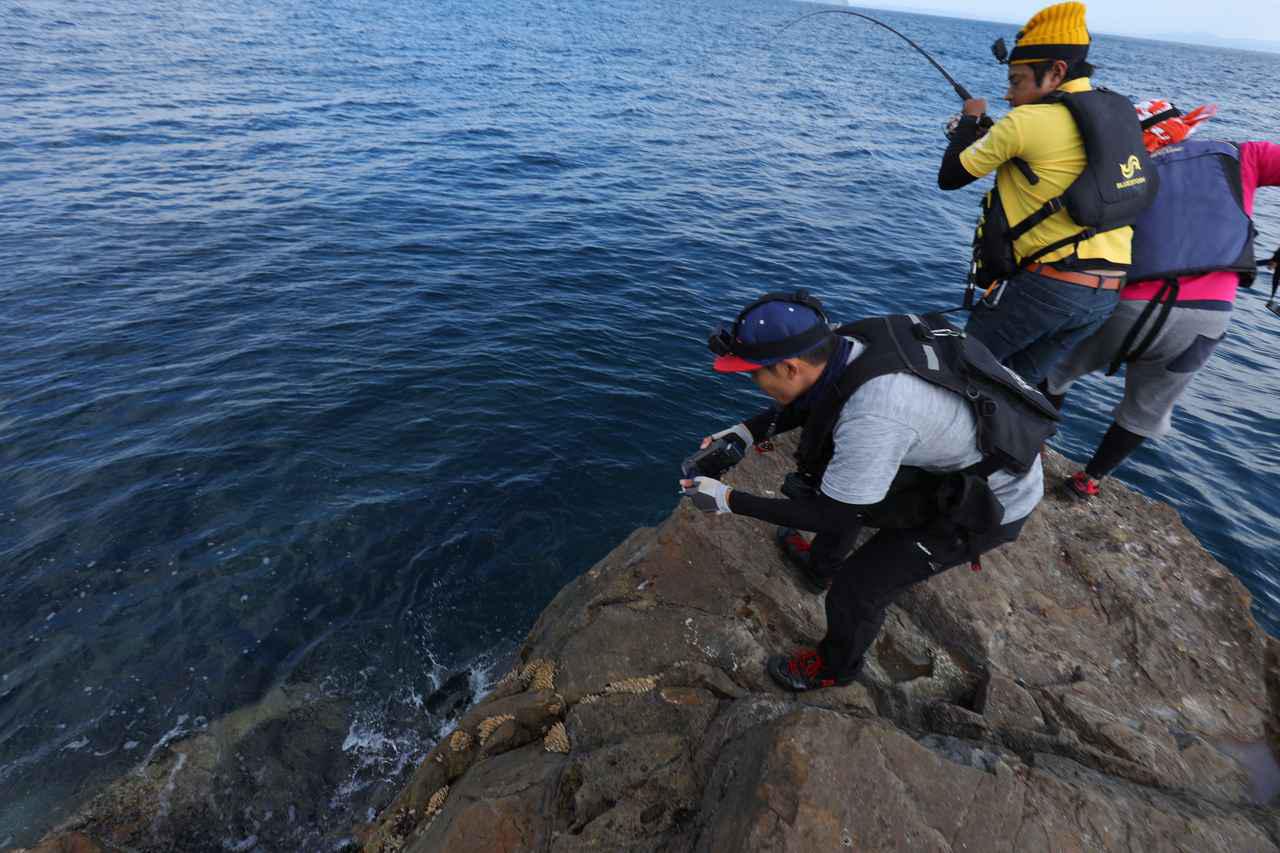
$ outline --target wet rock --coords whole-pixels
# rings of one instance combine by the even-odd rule
[[[223,717],[202,730],[166,745],[134,772],[109,786],[51,836],[83,845],[66,849],[91,851],[90,841],[106,851],[222,851],[227,839],[251,840],[265,848],[300,848],[319,841],[305,833],[328,807],[329,795],[351,770],[340,747],[349,727],[347,705],[302,683],[270,690],[262,700]],[[293,814],[292,827],[267,822],[268,815]]]
[[[480,850],[498,853],[544,849],[552,829],[550,816],[556,812],[551,806],[560,774],[567,759],[563,756],[545,752],[539,742],[480,762],[452,787],[440,813],[417,827],[404,842],[402,849],[408,853],[422,853],[433,850]]]
[[[1113,485],[1102,498],[1087,504],[1049,495],[1016,542],[984,557],[982,572],[954,569],[908,591],[891,611],[858,684],[796,696],[778,689],[763,671],[767,656],[816,642],[824,631],[823,600],[804,591],[777,552],[769,526],[740,517],[706,517],[682,505],[658,528],[639,530],[558,594],[534,625],[508,677],[437,745],[393,802],[358,837],[368,852],[460,850],[874,850],[1091,851],[1171,850],[1280,852],[1280,815],[1268,808],[1267,763],[1280,736],[1280,649],[1253,624],[1244,587],[1195,543],[1172,510]],[[201,780],[219,765],[192,756],[193,774],[174,771],[176,757],[157,762],[137,788],[137,807],[111,806],[71,827],[107,848],[119,838],[145,849],[157,791],[174,772],[179,794],[168,802],[175,821],[209,789]],[[788,466],[785,441],[777,453],[751,456],[729,480],[757,492],[775,488]],[[164,849],[196,849],[201,817],[187,836],[172,828]],[[262,748],[288,750],[268,725],[252,740]],[[1046,481],[1064,478],[1068,468],[1053,456]]]
[[[82,832],[71,832],[59,833],[43,840],[38,846],[27,851],[18,850],[14,853],[103,853],[103,847]]]
[[[472,703],[473,695],[468,672],[460,672],[451,676],[435,691],[427,698],[425,705],[428,712],[442,719],[452,719]]]

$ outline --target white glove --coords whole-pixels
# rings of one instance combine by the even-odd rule
[[[963,113],[956,113],[948,119],[944,127],[944,134],[948,141],[952,139],[963,117]]]
[[[689,480],[681,481],[682,485],[687,484],[681,494],[692,499],[694,507],[704,512],[720,514],[732,513],[727,500],[731,489],[720,481],[712,478],[699,476]]]
[[[745,446],[744,450],[750,450],[754,444],[754,440],[750,431],[743,422],[731,427],[712,434],[709,438],[713,441],[728,435],[733,434],[739,437],[745,442]]]

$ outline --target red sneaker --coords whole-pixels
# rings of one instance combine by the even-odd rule
[[[857,675],[840,676],[827,671],[821,657],[815,649],[801,649],[789,658],[781,655],[770,657],[767,666],[768,672],[778,684],[789,690],[797,692],[846,685],[852,683]]]
[[[799,576],[804,586],[815,594],[822,594],[831,587],[831,578],[820,574],[814,570],[811,555],[811,543],[798,531],[792,528],[778,528],[776,532],[776,540],[788,563],[798,570]]]
[[[1065,482],[1071,494],[1078,498],[1086,501],[1098,496],[1100,492],[1100,483],[1087,475],[1084,471],[1077,471]]]

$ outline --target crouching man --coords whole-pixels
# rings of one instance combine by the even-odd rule
[[[718,372],[744,372],[779,405],[705,440],[728,437],[747,447],[799,426],[802,430],[795,473],[787,477],[781,500],[756,496],[702,475],[680,480],[683,491],[701,511],[744,515],[782,526],[787,549],[798,551],[788,528],[816,532],[813,548],[794,563],[810,588],[826,591],[827,632],[818,647],[770,658],[768,672],[782,687],[797,691],[847,684],[854,681],[894,599],[900,591],[958,564],[977,566],[980,554],[1014,540],[1044,492],[1039,447],[1056,429],[1057,415],[1051,403],[1014,373],[1001,365],[979,341],[950,326],[940,315],[876,317],[832,329],[819,301],[803,292],[769,294],[745,307],[731,328],[722,327],[709,340]],[[852,554],[847,553],[864,524],[879,531]]]

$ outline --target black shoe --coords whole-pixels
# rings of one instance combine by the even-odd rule
[[[857,673],[845,676],[838,676],[826,670],[821,657],[814,649],[802,649],[789,658],[783,655],[772,656],[767,663],[767,669],[771,677],[781,686],[789,690],[797,692],[848,685],[855,681]]]
[[[787,562],[797,569],[797,574],[804,587],[816,594],[826,593],[831,585],[831,579],[814,571],[812,564],[811,543],[798,531],[793,528],[780,528],[776,532],[776,540]]]

